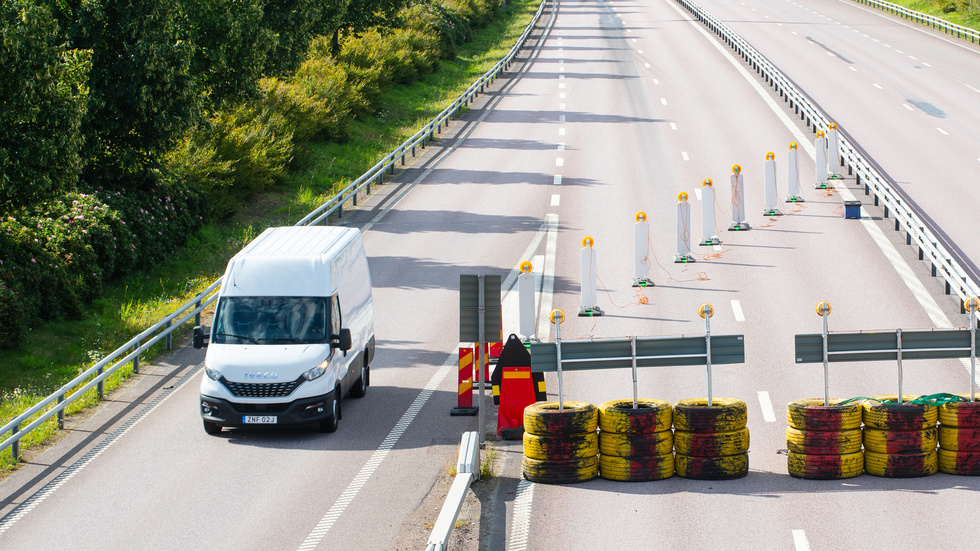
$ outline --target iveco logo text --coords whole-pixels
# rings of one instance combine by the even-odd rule
[[[251,373],[247,372],[243,374],[246,380],[255,379],[275,379],[279,376],[277,372],[259,372]]]

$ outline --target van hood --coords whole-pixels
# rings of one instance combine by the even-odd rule
[[[235,382],[284,382],[293,381],[310,368],[315,367],[328,358],[330,351],[330,344],[276,345],[244,345],[210,344],[204,361],[207,367],[219,371],[227,380]]]

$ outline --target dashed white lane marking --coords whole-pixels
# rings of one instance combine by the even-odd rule
[[[507,551],[526,551],[528,543],[530,519],[534,488],[534,483],[530,482],[525,479],[521,479],[518,484],[514,501],[512,529],[507,547]]]
[[[922,62],[922,65],[926,67],[932,67],[932,65],[926,62]]]
[[[565,89],[566,85],[564,82],[560,82],[559,85],[559,89]]]
[[[684,161],[689,161],[689,157],[687,152],[683,152],[682,150],[681,155]]]
[[[644,63],[644,67],[649,69],[650,67],[651,69],[651,65],[648,63]]]
[[[457,367],[459,358],[454,354],[450,354],[444,363],[423,388],[395,426],[356,476],[299,547],[297,551],[310,551],[316,548],[329,531],[380,465],[445,378],[452,368]]]
[[[857,69],[853,66],[849,66],[849,68],[851,71],[855,71],[856,73]]]
[[[563,65],[559,65],[558,70],[560,72],[564,72],[565,69]]]
[[[564,142],[561,142],[557,144],[557,150],[562,151],[564,151],[566,147]]]
[[[551,198],[551,205],[552,207],[556,207],[560,205],[560,195],[558,194],[553,194]]]
[[[660,84],[658,79],[653,79],[653,82],[655,85],[659,85]]]
[[[941,128],[937,128],[937,129],[941,134],[945,135],[949,135],[948,132]]]
[[[673,130],[677,130],[677,126],[676,123],[671,122],[670,124],[670,128]]]
[[[661,98],[661,103],[663,106],[667,106],[668,105],[667,100],[666,98]]]
[[[698,201],[702,200],[702,190],[699,188],[695,188],[694,193]]]
[[[559,99],[566,99],[566,95],[563,91],[562,93],[559,93]]]
[[[915,56],[909,55],[909,59],[913,60],[917,60],[917,58]]]
[[[758,397],[764,420],[771,423],[776,422],[776,418],[772,403],[768,391],[758,391]]]
[[[563,110],[562,111],[566,110],[566,104],[564,103],[559,103],[559,110]]]
[[[566,122],[566,116],[563,114],[559,116],[559,122],[562,123]]]
[[[643,50],[638,50],[637,52],[642,55],[643,54]]]
[[[872,83],[874,84],[872,85],[878,89],[883,89],[883,87],[876,83]]]
[[[745,320],[744,314],[738,300],[731,300],[731,304],[736,321],[740,322],[744,322]]]
[[[837,57],[835,56],[837,55],[832,52],[826,52],[828,56],[835,57]]]
[[[561,157],[557,157],[555,160],[556,167],[560,167],[563,166],[564,162],[564,159]]]
[[[637,43],[638,41],[638,40],[634,38],[633,37],[632,42]]]
[[[903,106],[907,109],[911,111],[914,111],[914,108],[907,104],[903,104]]]
[[[562,175],[558,174],[559,175],[554,175],[553,181],[553,185],[561,185],[562,183]]]
[[[794,541],[795,549],[797,551],[810,551],[810,547],[808,543],[807,539],[803,530],[793,530],[792,533]]]
[[[563,136],[566,135],[566,130],[564,127],[560,127],[558,130],[558,134],[559,136]]]

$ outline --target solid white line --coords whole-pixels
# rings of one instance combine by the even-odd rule
[[[545,253],[545,258],[543,265],[541,290],[535,336],[545,342],[550,338],[551,325],[549,317],[553,304],[555,281],[558,227],[559,218],[557,213],[549,213],[545,219],[545,226],[547,230],[547,237]]]
[[[553,194],[551,198],[551,207],[555,207],[559,206],[560,202],[560,195],[558,194]]]
[[[803,530],[793,530],[792,533],[794,541],[796,551],[810,551],[810,547],[807,540]]]
[[[765,422],[776,422],[776,418],[772,403],[768,391],[758,391],[758,397]]]
[[[738,300],[731,300],[731,304],[736,321],[740,322],[744,322],[745,320],[744,314]]]
[[[534,488],[535,484],[524,479],[520,479],[514,500],[514,504],[511,535],[507,547],[507,551],[526,551],[528,543],[531,511],[532,507]]]
[[[564,160],[562,157],[558,157],[555,159],[555,163],[557,167],[559,167],[563,166],[564,162]]]
[[[681,155],[684,161],[689,161],[689,157],[687,152],[681,152]]]
[[[559,174],[555,175],[554,174],[553,185],[561,185],[562,183],[562,175]]]
[[[316,548],[332,527],[377,469],[415,418],[419,412],[450,371],[458,365],[458,355],[454,352],[448,356],[444,363],[423,388],[401,418],[361,470],[299,547],[296,551],[310,551]]]

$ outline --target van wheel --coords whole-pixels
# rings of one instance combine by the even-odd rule
[[[366,365],[362,365],[360,376],[350,391],[350,396],[357,398],[361,398],[365,396],[370,382],[370,368]]]
[[[339,388],[334,391],[334,396],[331,407],[332,411],[331,415],[327,418],[320,421],[318,427],[320,432],[331,433],[335,432],[338,429],[341,416],[341,410],[340,395]]]
[[[210,421],[204,420],[203,424],[205,432],[210,435],[217,435],[222,431],[222,427],[216,423]]]

